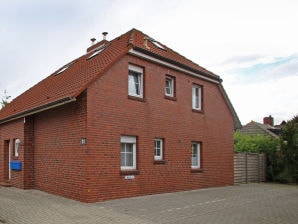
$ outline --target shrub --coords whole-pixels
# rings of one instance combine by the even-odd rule
[[[237,152],[244,152],[257,153],[261,153],[271,151],[275,151],[278,144],[277,140],[271,137],[262,135],[250,135],[244,134],[238,131],[237,130],[234,134],[234,151]]]

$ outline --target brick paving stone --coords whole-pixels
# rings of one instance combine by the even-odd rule
[[[269,224],[281,223],[294,224],[298,223],[298,186],[283,185],[263,183],[250,184],[197,190],[129,198],[89,204],[79,202],[35,190],[23,190],[15,188],[8,188],[0,187],[0,224],[5,223],[27,224],[76,223],[92,224],[96,223],[149,224],[157,223],[162,224],[167,224],[172,223],[177,224],[194,223],[230,224],[237,223],[248,224],[252,223]]]

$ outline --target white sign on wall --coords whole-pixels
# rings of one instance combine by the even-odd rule
[[[125,180],[130,180],[135,179],[135,176],[133,175],[127,175],[126,177],[125,175]]]

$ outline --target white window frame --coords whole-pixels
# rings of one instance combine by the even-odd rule
[[[128,94],[131,96],[142,98],[143,98],[143,68],[133,65],[129,65],[128,71],[129,69],[128,80]],[[137,78],[135,77],[136,75],[137,77]]]
[[[198,85],[193,85],[192,88],[192,109],[197,110],[202,110],[202,87]]]
[[[165,86],[165,95],[170,97],[174,97],[174,91],[175,81],[173,77],[167,76],[166,75]],[[169,83],[169,86],[167,86],[167,83]],[[169,91],[169,92],[167,91],[168,89]]]
[[[17,157],[19,156],[19,151],[20,143],[20,139],[16,138],[15,140],[14,138],[14,156]]]
[[[120,151],[120,166],[121,170],[135,170],[136,168],[136,137],[132,136],[121,136],[120,140],[121,144]],[[133,156],[132,158],[133,162],[132,166],[122,166],[122,156],[126,156],[126,152],[122,152],[122,147],[124,144],[126,148],[126,144],[132,144],[133,148]]]
[[[191,168],[196,169],[202,168],[201,167],[201,144],[197,142],[192,142],[191,147]],[[194,152],[194,149],[196,149],[196,152]]]
[[[163,158],[163,139],[157,138],[155,139],[154,140],[154,160],[162,160]],[[159,150],[160,154],[161,155],[157,155],[157,150]],[[159,145],[159,146],[158,148],[157,142],[161,143]]]

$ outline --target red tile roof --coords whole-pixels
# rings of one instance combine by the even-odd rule
[[[215,80],[220,81],[220,77],[216,75],[184,57],[161,43],[158,43],[166,49],[162,49],[154,45],[154,41],[145,34],[135,29],[133,29],[128,32],[118,37],[111,41],[104,40],[96,44],[96,46],[88,48],[89,52],[66,65],[65,71],[63,67],[35,85],[16,98],[0,111],[0,123],[3,123],[7,121],[43,110],[47,109],[51,107],[72,101],[80,94],[94,81],[114,64],[120,58],[126,54],[132,49],[139,51],[152,56],[157,57],[170,63],[178,65]],[[94,52],[94,48],[95,48],[103,44],[109,45],[101,52],[92,58],[88,59]]]

